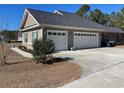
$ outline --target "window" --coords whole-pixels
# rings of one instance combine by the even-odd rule
[[[89,34],[86,35],[89,36]]]
[[[33,43],[35,39],[38,39],[38,31],[33,31],[32,34],[32,41]]]
[[[56,35],[58,33],[54,32],[53,31],[53,35]]]
[[[80,36],[80,33],[78,33],[78,36]]]
[[[65,34],[66,33],[62,33],[63,37]]]
[[[124,37],[120,34],[117,34],[116,38],[117,36],[117,40],[118,42],[124,40],[122,38]]]
[[[83,34],[80,35],[83,36]]]
[[[28,41],[28,32],[24,32],[24,42],[27,43]]]
[[[61,33],[58,33],[58,35],[61,35]]]
[[[103,32],[102,37],[103,42],[104,41],[108,41],[108,39],[109,41],[108,34],[104,34]]]
[[[86,36],[86,34],[83,35]]]
[[[52,35],[52,32],[48,32],[48,35]]]
[[[77,33],[75,33],[75,36],[77,36]]]

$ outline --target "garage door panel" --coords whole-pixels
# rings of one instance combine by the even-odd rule
[[[99,41],[98,43],[99,38],[98,33],[82,32],[75,32],[74,35],[74,45],[76,49],[87,48],[98,47],[98,45]]]
[[[53,41],[55,45],[55,50],[66,50],[67,48],[67,31],[51,30],[48,30],[47,33],[47,38]],[[48,33],[53,33],[51,35]]]

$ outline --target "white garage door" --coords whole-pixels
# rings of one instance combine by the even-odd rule
[[[88,48],[98,47],[99,45],[99,34],[97,33],[83,32],[74,32],[74,43],[75,49]]]
[[[55,50],[67,50],[67,40],[68,42],[67,38],[68,37],[67,33],[68,35],[67,31],[51,30],[47,30],[47,38],[53,41],[55,45]]]

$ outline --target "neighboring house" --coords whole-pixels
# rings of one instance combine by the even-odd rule
[[[20,33],[21,31],[23,35],[23,40],[22,45],[28,47],[26,48],[32,49],[32,44],[34,40],[34,39],[39,38],[37,39],[42,38],[40,39],[47,38],[53,40],[53,41],[55,44],[55,49],[58,50],[67,50],[73,47],[76,49],[88,48],[99,47],[101,46],[101,42],[107,40],[111,40],[115,41],[119,44],[123,44],[124,42],[124,32],[121,30],[117,28],[111,27],[107,27],[94,22],[79,16],[73,13],[71,13],[63,11],[57,11],[57,10],[52,13],[53,12],[47,12],[31,9],[26,9],[24,13],[20,29]]]

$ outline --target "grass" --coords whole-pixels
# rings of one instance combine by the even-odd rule
[[[0,87],[3,88],[44,88],[49,87],[53,88],[54,87],[58,87],[63,85],[74,80],[79,79],[81,74],[82,74],[82,68],[77,64],[68,61],[54,62],[56,63],[49,65],[45,64],[36,64],[33,60],[33,59],[26,58],[15,52],[8,48],[9,50],[10,55],[9,55],[7,60],[8,64],[9,65],[1,66],[0,67]]]

